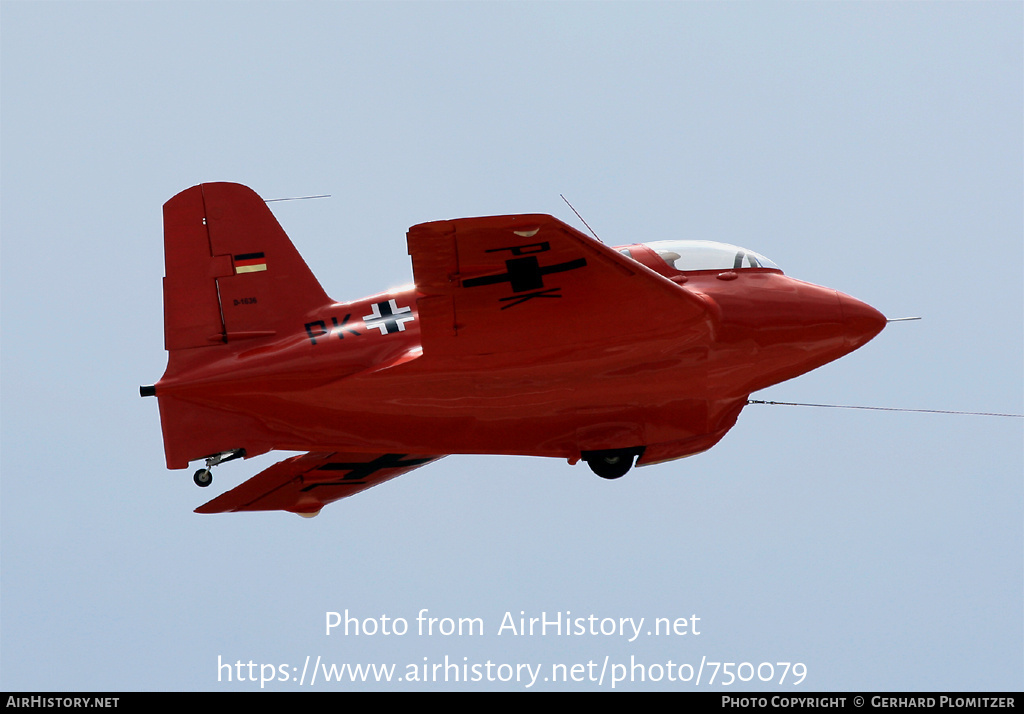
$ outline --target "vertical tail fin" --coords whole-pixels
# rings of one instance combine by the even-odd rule
[[[235,340],[273,335],[302,322],[300,316],[331,301],[261,198],[248,187],[230,183],[211,183],[195,186],[178,194],[164,205],[166,276],[164,280],[165,348],[173,354],[177,350],[222,345]]]
[[[164,204],[165,258],[164,298],[165,346],[169,354],[166,373],[154,389],[143,391],[159,398],[166,459],[169,468],[184,468],[192,460],[220,452],[244,448],[250,456],[273,448],[273,439],[257,419],[209,404],[203,392],[187,389],[190,378],[234,350],[301,330],[306,314],[331,302],[263,200],[246,186],[229,183],[209,183],[195,186],[180,193]]]

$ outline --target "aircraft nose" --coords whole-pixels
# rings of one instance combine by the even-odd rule
[[[846,339],[851,348],[856,349],[869,341],[881,331],[886,324],[886,318],[879,311],[867,304],[837,291],[838,298],[840,303]]]

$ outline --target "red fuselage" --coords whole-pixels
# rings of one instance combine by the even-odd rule
[[[225,460],[279,450],[308,452],[281,461],[197,509],[205,513],[246,510],[285,510],[305,514],[449,454],[510,454],[582,459],[602,478],[619,478],[632,467],[687,456],[710,448],[732,427],[751,393],[802,374],[857,349],[881,330],[886,319],[872,308],[836,291],[789,278],[766,257],[736,246],[701,240],[667,240],[610,248],[549,215],[526,214],[433,221],[410,227],[407,238],[415,285],[344,303],[332,302],[258,194],[237,183],[205,183],[186,189],[164,204],[164,336],[169,358],[163,379],[139,393],[158,397],[167,466],[175,470],[205,458],[193,480],[209,487],[212,467]]]
[[[795,280],[772,268],[675,272],[641,245],[629,247],[633,258],[696,294],[707,304],[712,329],[698,340],[686,329],[654,340],[579,352],[573,345],[535,344],[514,352],[431,360],[422,355],[415,287],[408,287],[347,303],[336,303],[297,319],[293,336],[283,341],[247,348],[245,339],[215,361],[177,365],[187,378],[180,383],[169,373],[158,385],[160,395],[177,396],[241,418],[251,425],[245,451],[250,455],[274,449],[319,451],[372,450],[407,453],[488,453],[563,457],[575,462],[583,451],[647,445],[641,465],[681,457],[711,448],[732,426],[751,393],[808,372],[856,349],[882,330],[886,318],[869,306],[834,290]],[[211,442],[191,458],[220,449]],[[671,323],[673,316],[669,311],[660,318]]]

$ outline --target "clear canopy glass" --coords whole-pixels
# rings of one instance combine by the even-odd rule
[[[644,243],[643,245],[657,253],[669,266],[678,271],[717,270],[734,270],[756,268],[780,269],[775,263],[762,255],[738,246],[718,242],[699,240],[668,240]]]

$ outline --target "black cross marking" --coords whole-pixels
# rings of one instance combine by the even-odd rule
[[[381,470],[401,468],[407,469],[427,463],[435,459],[432,457],[403,460],[407,454],[384,454],[369,462],[331,462],[317,468],[318,471],[349,471],[338,481],[314,483],[303,488],[304,492],[323,486],[347,486],[363,484],[369,476]]]
[[[549,274],[569,271],[586,266],[586,259],[582,258],[557,264],[542,267],[535,256],[527,256],[505,260],[507,272],[502,274],[468,279],[463,281],[463,287],[471,287],[495,284],[506,282],[510,283],[514,292],[522,292],[544,288],[544,276]]]
[[[561,288],[545,289],[544,276],[581,268],[587,265],[585,257],[546,266],[541,266],[535,254],[551,250],[548,242],[539,243],[488,250],[488,252],[510,251],[515,257],[505,260],[506,273],[467,279],[462,282],[463,287],[472,287],[497,284],[508,282],[511,286],[514,293],[530,293],[526,295],[518,295],[511,298],[502,298],[501,302],[515,300],[501,309],[517,305],[535,297],[552,298],[561,296],[556,294]]]
[[[375,303],[373,308],[374,314],[363,316],[364,324],[367,329],[380,329],[382,334],[390,334],[405,330],[404,323],[414,320],[410,307],[399,308],[394,300]]]

